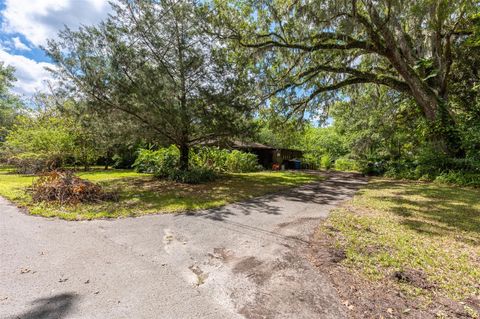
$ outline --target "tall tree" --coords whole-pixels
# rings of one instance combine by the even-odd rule
[[[430,123],[432,139],[439,148],[451,154],[457,153],[459,145],[452,112],[449,103],[449,89],[452,65],[457,57],[452,48],[464,41],[472,28],[470,16],[480,10],[480,0],[356,0],[344,1],[332,0],[320,1],[276,0],[214,0],[211,6],[212,16],[220,27],[217,33],[222,37],[233,40],[235,44],[255,52],[254,66],[262,68],[266,92],[282,104],[295,111],[318,107],[328,98],[339,98],[338,91],[348,87],[371,83],[384,86],[412,98],[421,111],[422,116]],[[263,59],[258,60],[259,53]]]
[[[20,99],[16,96],[9,92],[13,84],[16,80],[14,76],[14,68],[5,66],[1,61],[0,63],[0,143],[4,141],[6,136],[8,132],[12,127],[14,123],[15,119],[19,113],[22,105]]]
[[[244,124],[250,113],[250,102],[247,97],[248,77],[239,75],[244,71],[227,62],[218,42],[204,32],[202,16],[193,1],[158,0],[138,1],[122,0],[113,5],[114,13],[104,22],[97,26],[82,27],[79,31],[65,30],[60,33],[60,40],[50,41],[46,50],[59,67],[53,72],[58,75],[65,92],[89,101],[93,110],[120,112],[134,119],[146,129],[155,132],[160,142],[177,144],[181,152],[181,169],[188,170],[188,152],[192,145],[211,139],[234,134],[244,131]]]

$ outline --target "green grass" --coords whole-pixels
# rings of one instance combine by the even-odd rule
[[[337,247],[345,250],[347,257],[344,264],[374,280],[387,280],[411,296],[422,295],[426,296],[441,295],[458,300],[480,295],[480,190],[476,189],[445,186],[431,183],[409,182],[374,179],[347,204],[333,212],[319,234],[327,233]],[[406,283],[399,283],[394,280],[392,273],[408,269],[413,269],[422,272],[430,283],[434,284],[433,288],[425,289]]]
[[[48,217],[57,217],[69,220],[124,217],[158,213],[170,213],[218,207],[229,203],[279,191],[288,188],[312,182],[321,178],[316,175],[294,172],[263,172],[232,174],[227,175],[216,181],[198,185],[187,185],[156,179],[149,175],[136,173],[130,170],[98,170],[77,173],[79,177],[101,184],[107,191],[118,191],[120,201],[62,206],[58,204],[33,203],[30,196],[26,190],[32,183],[35,177],[13,174],[10,169],[4,168],[0,171],[0,195],[23,207],[27,208],[30,214]]]

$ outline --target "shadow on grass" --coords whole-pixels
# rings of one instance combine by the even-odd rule
[[[412,229],[424,234],[435,236],[440,236],[452,234],[460,236],[460,232],[468,232],[476,237],[475,243],[480,243],[480,190],[476,189],[464,188],[440,185],[428,183],[410,183],[390,181],[381,181],[369,185],[369,189],[378,190],[393,190],[393,195],[379,196],[372,196],[374,200],[380,201],[387,205],[389,210],[395,214],[405,219],[401,223]],[[473,242],[470,238],[465,240],[469,242]]]
[[[259,208],[266,213],[275,214],[276,207],[267,207],[262,204],[265,198],[270,200],[278,196],[291,197],[291,200],[302,201],[310,201],[320,204],[326,204],[335,198],[336,193],[326,188],[322,189],[323,193],[320,199],[316,195],[317,189],[305,190],[299,193],[290,188],[314,181],[311,176],[277,176],[269,174],[243,175],[238,174],[222,178],[213,182],[196,185],[181,184],[152,178],[120,179],[116,181],[114,187],[121,189],[120,193],[122,206],[132,209],[137,208],[141,210],[162,211],[177,208],[185,211],[203,209],[220,206],[237,201],[246,201],[242,203],[245,214],[249,214],[249,210]],[[265,196],[260,200],[251,200],[252,197]],[[218,209],[216,215],[228,215],[228,213],[218,213],[223,209]]]
[[[37,299],[32,302],[32,308],[25,312],[11,317],[9,318],[30,319],[56,319],[65,318],[70,312],[78,296],[74,294],[68,293],[60,294],[50,297]]]

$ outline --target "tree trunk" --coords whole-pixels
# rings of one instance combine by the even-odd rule
[[[462,157],[463,152],[462,150],[460,137],[456,128],[456,124],[452,116],[447,109],[446,101],[441,101],[435,97],[431,97],[426,99],[418,98],[414,95],[414,97],[417,103],[421,107],[425,117],[430,127],[430,141],[432,145],[437,151],[453,157]],[[428,96],[427,93],[424,97]]]
[[[183,171],[187,171],[189,168],[189,147],[187,143],[183,143],[179,146],[180,152],[180,170]]]

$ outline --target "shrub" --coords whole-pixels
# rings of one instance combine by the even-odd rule
[[[190,151],[190,163],[192,167],[198,167],[207,168],[216,172],[225,172],[227,171],[226,167],[227,159],[229,155],[229,151],[224,149],[220,149],[217,147],[199,147]]]
[[[444,184],[453,184],[463,186],[480,187],[480,173],[465,172],[457,171],[459,172],[452,171],[444,172],[440,174],[435,178],[434,182]]]
[[[220,149],[216,147],[201,147],[192,151],[190,155],[190,162],[193,167],[200,167],[207,168],[216,172],[234,172],[236,173],[257,171],[262,168],[258,163],[257,157],[255,154],[247,153],[236,150],[231,151],[224,149]]]
[[[332,166],[332,160],[330,156],[331,155],[325,154],[327,155],[323,155],[320,160],[321,166],[323,168],[327,169],[327,170],[331,168]]]
[[[167,148],[162,148],[156,151],[149,150],[145,149],[140,149],[139,154],[133,166],[137,172],[149,173],[153,174],[158,177],[167,177],[178,168],[179,164],[180,152],[176,146],[173,145]]]
[[[81,179],[73,174],[71,171],[53,171],[43,175],[33,183],[31,191],[32,191],[32,199],[37,202],[44,201],[55,201],[64,204],[74,204],[88,202],[96,202],[108,199],[115,199],[117,195],[110,193],[105,193],[100,186],[91,182]]]
[[[360,171],[361,169],[360,165],[355,160],[346,158],[340,158],[336,160],[334,165],[336,170],[347,171]]]
[[[243,152],[236,150],[231,151],[233,152],[228,153],[225,165],[226,171],[231,172],[237,172],[237,173],[258,171],[262,168],[258,163],[257,155]]]
[[[305,164],[312,169],[317,169],[321,168],[321,162],[320,160],[321,158],[322,157],[317,154],[312,152],[305,152],[303,155],[303,163]]]
[[[191,150],[189,155],[190,165],[189,171],[197,171],[190,175],[203,175],[208,171],[210,175],[216,175],[212,173],[237,172],[247,172],[258,171],[262,167],[258,164],[256,155],[242,152],[236,150],[230,151],[213,147],[203,147]],[[160,149],[156,151],[141,149],[137,159],[133,165],[138,172],[151,173],[158,177],[164,177],[179,180],[176,178],[171,178],[171,176],[180,176],[185,174],[179,172],[179,150],[175,145],[170,147]],[[198,173],[202,170],[202,174]]]

